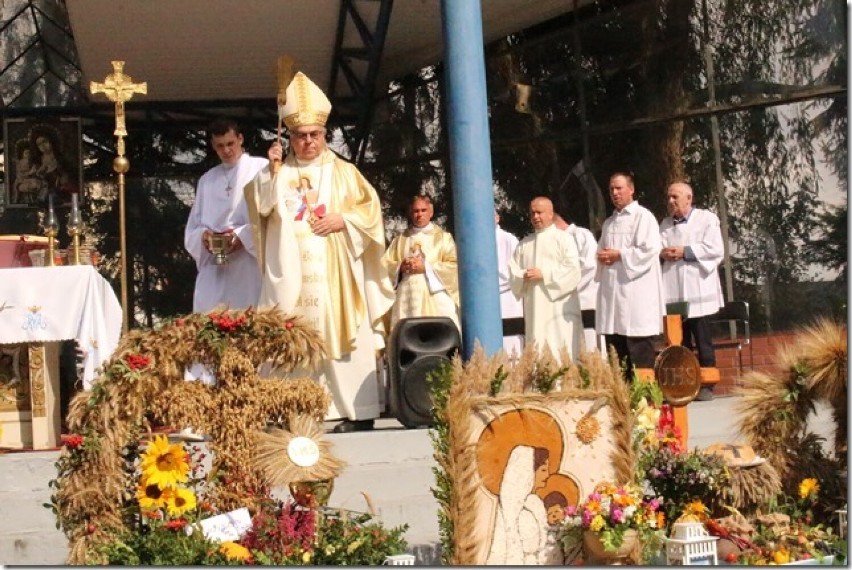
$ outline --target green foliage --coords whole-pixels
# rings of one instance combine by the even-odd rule
[[[497,395],[500,391],[502,387],[503,383],[508,376],[508,371],[504,370],[503,366],[501,365],[496,372],[495,377],[490,384],[489,394],[493,397]]]
[[[97,547],[94,552],[97,561],[103,557],[107,565],[162,565],[177,566],[221,564],[226,560],[218,551],[218,544],[205,538],[202,532],[198,530],[188,535],[183,528],[169,528],[161,521],[156,521],[138,532],[124,531],[116,535],[115,542]]]
[[[561,367],[551,374],[549,366],[546,364],[542,366],[536,366],[532,381],[533,388],[537,391],[544,394],[549,393],[553,388],[557,380],[563,376],[568,371],[568,367]]]
[[[439,532],[442,550],[442,562],[448,565],[453,557],[453,522],[449,515],[449,510],[452,499],[452,482],[446,470],[446,466],[449,460],[449,425],[446,414],[447,403],[452,382],[452,368],[449,364],[445,363],[426,377],[433,403],[433,428],[430,432],[430,438],[434,449],[437,466],[431,469],[437,482],[431,490],[439,506],[438,516]]]

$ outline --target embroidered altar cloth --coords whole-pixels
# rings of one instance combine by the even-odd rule
[[[83,355],[83,385],[88,390],[95,378],[95,370],[111,356],[120,339],[122,322],[121,306],[108,282],[92,266],[86,265],[70,266],[11,268],[0,268],[0,344],[50,342],[75,339]]]

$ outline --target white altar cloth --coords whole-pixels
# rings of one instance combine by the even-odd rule
[[[75,339],[83,355],[83,385],[88,390],[95,378],[95,370],[110,358],[120,339],[122,323],[122,309],[110,285],[91,265],[12,268],[0,268],[0,344],[39,343]]]

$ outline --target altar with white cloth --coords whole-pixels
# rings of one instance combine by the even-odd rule
[[[82,377],[84,389],[89,389],[95,378],[95,370],[113,354],[121,335],[122,319],[121,306],[108,282],[90,265],[48,267],[0,268],[0,428],[0,446],[40,449],[54,447],[59,444],[61,424],[59,401],[58,353],[61,340],[75,340],[82,355]]]

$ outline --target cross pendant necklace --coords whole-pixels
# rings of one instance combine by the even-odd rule
[[[237,166],[231,167],[231,176],[228,176],[228,169],[223,164],[223,170],[225,174],[226,180],[226,191],[229,197],[233,187],[234,180],[236,176]]]

